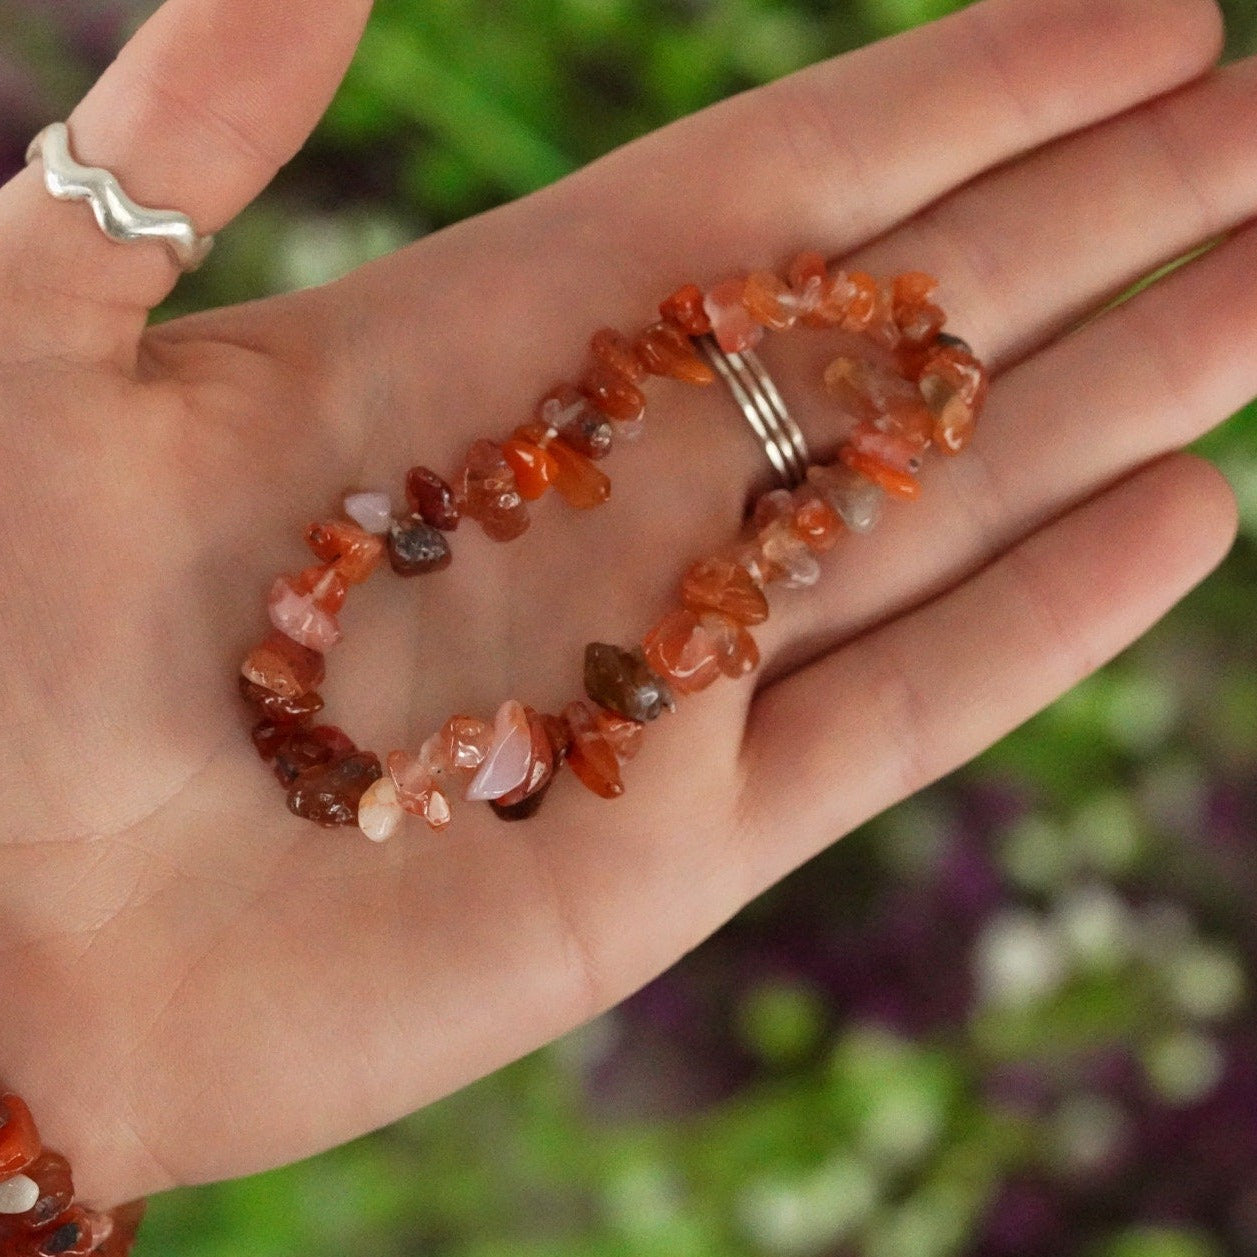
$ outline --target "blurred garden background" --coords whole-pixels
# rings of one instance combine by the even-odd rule
[[[962,772],[868,825],[760,899],[695,953],[608,1016],[409,1120],[312,1161],[251,1180],[172,1194],[154,1203],[138,1257],[330,1257],[336,1255],[463,1257],[1204,1257],[1257,1254],[1257,410],[1238,417],[1202,445],[1229,475],[1242,501],[1243,535],[1224,568],[1132,651]],[[730,93],[946,12],[951,0],[382,0],[347,83],[310,147],[223,239],[204,271],[181,287],[171,313],[322,281],[421,234],[547,183],[626,139]],[[0,0],[0,180],[16,170],[30,133],[67,112],[152,4],[133,0]],[[1257,50],[1257,0],[1229,0],[1230,57]]]

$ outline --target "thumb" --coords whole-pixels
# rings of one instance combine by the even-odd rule
[[[305,142],[341,81],[370,11],[370,0],[315,0],[295,6],[290,0],[167,0],[131,41],[69,119],[73,157],[82,164],[111,170],[131,198],[149,208],[182,210],[202,234],[220,230],[253,199]],[[26,295],[26,309],[0,302],[0,332],[29,351],[43,349],[99,361],[132,358],[149,310],[165,298],[179,275],[175,264],[159,242],[117,246],[98,228],[87,205],[53,201],[44,188],[38,162],[0,192],[0,291]]]

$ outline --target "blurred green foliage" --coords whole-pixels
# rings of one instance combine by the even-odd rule
[[[947,783],[887,814],[762,898],[693,956],[622,1009],[398,1125],[294,1168],[156,1200],[137,1252],[187,1257],[430,1254],[437,1257],[944,1257],[958,1253],[1156,1257],[1257,1254],[1257,1039],[1249,995],[1257,954],[1250,918],[1257,882],[1248,845],[1257,813],[1257,672],[1252,641],[1257,568],[1257,413],[1249,411],[1200,444],[1228,473],[1241,501],[1242,539],[1221,571],[1142,643]],[[306,152],[223,239],[210,264],[178,293],[167,314],[327,279],[416,235],[536,188],[640,133],[732,93],[957,7],[947,0],[381,0],[346,84]],[[27,83],[12,119],[62,114],[145,5],[61,0],[54,6],[0,1],[0,38]],[[1257,47],[1257,8],[1248,0],[1228,4],[1231,55]]]

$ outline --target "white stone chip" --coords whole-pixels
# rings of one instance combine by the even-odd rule
[[[40,1196],[40,1190],[35,1181],[23,1174],[17,1174],[0,1183],[0,1214],[17,1214],[24,1213],[33,1208]]]
[[[379,536],[388,532],[392,521],[391,502],[388,494],[381,492],[362,492],[348,495],[344,500],[344,510],[346,515],[366,531]]]

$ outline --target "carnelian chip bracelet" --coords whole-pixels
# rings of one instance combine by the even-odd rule
[[[408,812],[438,831],[450,823],[454,797],[486,801],[506,820],[534,814],[563,764],[594,794],[613,799],[624,792],[621,768],[640,748],[645,724],[674,707],[674,696],[698,693],[722,676],[740,678],[755,670],[760,656],[750,629],[769,617],[766,586],[807,587],[819,579],[819,559],[845,532],[866,533],[876,525],[885,497],[916,499],[923,457],[931,446],[955,455],[969,442],[987,394],[988,372],[963,341],[942,332],[946,316],[933,299],[938,284],[930,276],[911,272],[882,285],[870,275],[831,269],[819,253],[798,255],[784,279],[766,270],[722,282],[706,292],[688,283],[660,304],[660,318],[631,339],[609,328],[593,334],[590,367],[576,384],[560,384],[540,398],[532,417],[503,442],[475,440],[452,484],[427,467],[413,467],[405,478],[406,514],[395,515],[387,492],[352,492],[344,500],[344,517],[311,524],[304,537],[318,564],[276,578],[267,602],[273,628],[244,661],[238,684],[256,718],[252,741],[286,790],[289,810],[322,826],[353,825],[378,842],[393,835]],[[717,378],[694,342],[711,336],[726,355],[747,353],[770,331],[800,326],[844,332],[842,351],[824,371],[825,388],[852,423],[833,463],[810,465],[800,488],[774,490],[759,498],[743,537],[727,551],[691,565],[681,582],[679,606],[652,628],[636,650],[595,642],[585,649],[585,696],[553,716],[508,699],[490,720],[456,714],[416,750],[392,750],[384,759],[360,749],[336,726],[312,723],[323,707],[324,653],[342,637],[337,617],[350,589],[385,564],[404,577],[442,570],[452,561],[448,536],[469,516],[495,541],[512,541],[529,527],[529,506],[552,490],[578,510],[606,502],[612,485],[598,464],[617,442],[640,435],[650,375],[706,387]]]
[[[90,1210],[76,1204],[70,1167],[65,1158],[44,1148],[30,1110],[18,1095],[0,1092],[0,1257],[83,1257],[87,1254],[99,1254],[103,1257],[125,1257],[130,1252],[145,1208],[144,1201],[133,1202],[107,1213]]]

